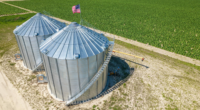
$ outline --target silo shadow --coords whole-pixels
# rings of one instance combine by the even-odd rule
[[[107,83],[105,89],[101,92],[103,93],[100,93],[104,95],[109,93],[121,86],[121,85],[127,81],[134,72],[134,68],[129,66],[129,64],[126,64],[128,63],[124,61],[127,60],[113,55],[111,58],[111,59],[108,65],[108,76]]]

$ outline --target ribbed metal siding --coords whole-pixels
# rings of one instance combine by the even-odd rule
[[[58,65],[60,76],[61,84],[63,95],[63,99],[65,100],[69,100],[67,99],[71,98],[71,90],[69,78],[68,69],[66,64],[66,60],[62,60],[58,59],[57,62],[59,66]]]
[[[103,88],[105,88],[107,80],[107,66],[103,73],[104,74],[103,77],[104,81],[103,79]]]
[[[57,63],[56,59],[52,58],[49,58],[50,63],[50,67],[53,74],[52,75],[53,79],[56,92],[56,97],[60,99],[64,99],[62,97],[62,93],[60,79],[59,75],[60,77],[58,70]]]
[[[78,93],[84,88],[97,72],[97,65],[101,67],[105,56],[105,52],[103,52],[99,54],[98,55],[87,58],[81,59],[68,60],[64,59],[56,59],[48,57],[47,56],[43,54],[43,60],[47,75],[49,83],[49,86],[52,94],[59,99],[66,101],[70,98],[74,96]],[[107,70],[104,70],[104,71],[99,78],[84,95],[77,99],[77,101],[80,101],[88,99],[94,97],[100,93],[101,93],[105,86],[107,78]]]
[[[46,55],[43,54],[43,56],[44,62],[42,62],[46,65],[45,66],[46,73],[48,77],[48,83],[50,87],[51,93],[55,95],[56,95],[55,89],[54,82],[52,74],[53,74],[51,70],[49,59]]]
[[[19,36],[18,37],[23,51],[23,54],[25,59],[24,64],[26,62],[27,65],[26,66],[27,68],[31,68],[30,62],[27,51],[24,41],[23,37]]]
[[[87,60],[89,59],[85,58],[83,59],[78,59],[78,67],[79,71],[80,85],[81,90],[86,86],[90,79],[89,80],[88,67],[88,61]]]
[[[39,65],[42,61],[41,56],[39,49],[39,46],[44,37],[40,36],[36,37],[29,37],[17,36],[16,34],[16,39],[18,44],[19,50],[20,48],[20,52],[22,55],[23,61],[25,66],[28,68],[32,70],[33,69]]]
[[[27,65],[25,59],[24,54],[20,41],[19,37],[18,39],[19,36],[15,35],[16,40],[21,54],[22,56],[22,58],[24,62],[24,66],[27,67]]]
[[[41,64],[41,58],[38,45],[39,45],[37,41],[36,37],[30,37],[30,41],[32,46],[33,56],[34,54],[34,59],[36,64],[34,65],[37,66],[40,62]]]
[[[89,79],[91,80],[97,71],[97,65],[96,56],[93,56],[88,58],[89,60]]]
[[[71,92],[73,93],[71,95],[73,96],[80,92],[80,85],[78,84],[80,84],[79,80],[80,82],[79,77],[79,75],[77,67],[78,66],[77,61],[77,60],[67,60],[69,74],[70,80]]]
[[[23,37],[24,41],[27,51],[29,57],[31,68],[29,69],[34,69],[36,66],[34,58],[34,55],[33,50],[31,45],[30,38],[28,37]]]

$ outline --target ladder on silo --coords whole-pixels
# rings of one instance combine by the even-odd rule
[[[67,106],[75,102],[76,103],[75,101],[87,91],[98,79],[101,74],[102,74],[104,70],[108,65],[109,62],[111,58],[114,45],[114,41],[111,41],[109,42],[108,53],[104,62],[102,66],[97,73],[91,80],[88,84],[89,85],[85,85],[87,86],[80,92],[78,94],[67,101],[66,100],[66,104]]]

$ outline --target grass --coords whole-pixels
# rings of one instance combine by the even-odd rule
[[[20,25],[26,20],[33,16],[35,14],[27,14],[25,15],[18,15],[10,16],[0,17],[0,43],[1,41],[0,48],[0,57],[2,57],[5,53],[7,51],[12,47],[14,46],[12,45],[16,45],[16,41],[15,37],[13,33],[13,30],[17,27],[15,26]]]
[[[13,66],[17,63],[10,63],[11,66]]]
[[[27,12],[27,11],[17,8],[10,6],[6,4],[0,2],[0,7],[1,7],[0,11],[0,15],[13,14],[18,13],[22,13]]]
[[[31,81],[37,77],[35,75],[31,75],[27,81]]]
[[[94,105],[93,104],[93,108],[96,108],[98,106]]]
[[[200,66],[199,66],[185,62],[175,59],[172,58],[158,53],[145,49],[141,48],[125,42],[119,40],[115,40],[115,43],[123,46],[129,49],[131,49],[135,51],[139,52],[143,54],[145,54],[158,59],[161,60],[165,61],[171,64],[172,65],[174,65],[185,68],[194,68],[200,71]]]
[[[71,10],[72,6],[80,3],[81,9],[81,14],[82,18],[99,29],[108,32],[125,37],[126,38],[134,40],[173,52],[180,54],[200,60],[200,38],[199,40],[200,32],[199,26],[200,24],[200,6],[199,8],[200,2],[197,0],[169,0],[165,1],[159,0],[126,0],[124,3],[124,0],[91,0],[86,2],[81,0],[72,1],[70,0],[59,0],[59,2],[54,0],[32,0],[28,1],[9,1],[9,3],[29,9],[40,12],[46,11],[52,15],[69,21],[73,21],[80,22],[80,14],[73,14]]]

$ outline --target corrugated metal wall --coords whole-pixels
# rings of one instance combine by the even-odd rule
[[[49,83],[49,87],[52,95],[61,100],[66,101],[70,98],[74,96],[84,89],[85,87],[97,72],[100,67],[101,67],[106,56],[107,49],[105,51],[99,54],[95,55],[91,57],[79,59],[72,59],[68,60],[64,59],[57,59],[46,56],[48,55],[42,54],[43,61],[46,69],[46,72]],[[79,101],[88,99],[94,97],[100,93],[102,92],[102,91],[105,87],[107,79],[107,69],[105,69],[105,70],[99,78],[97,82],[93,84],[91,88],[82,96],[78,99]]]
[[[17,39],[18,46],[20,50],[20,52],[22,55],[23,60],[24,64],[24,66],[25,66],[30,69],[32,70],[33,69],[38,65],[39,65],[39,62],[40,64],[42,60],[41,59],[40,50],[39,52],[39,47],[41,40],[38,39],[43,39],[45,38],[40,36],[34,37],[26,37],[15,35],[16,37],[16,41]]]

